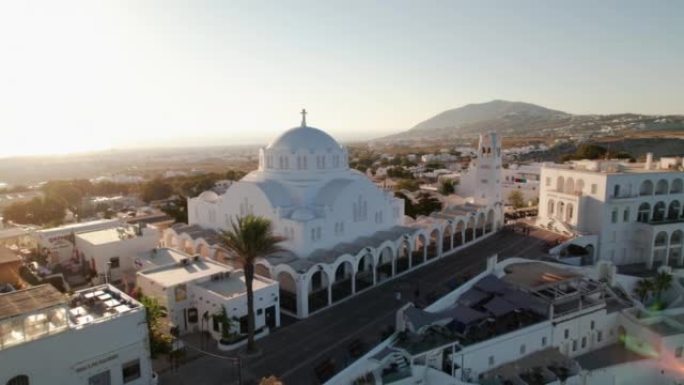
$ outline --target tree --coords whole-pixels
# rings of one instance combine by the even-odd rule
[[[456,183],[453,180],[449,179],[444,179],[440,181],[440,184],[438,190],[442,195],[446,195],[453,194],[455,191],[455,187]]]
[[[220,245],[230,252],[243,267],[247,294],[248,320],[248,335],[247,352],[255,352],[254,335],[254,307],[253,284],[255,263],[256,259],[281,250],[279,244],[284,238],[274,235],[270,221],[266,218],[250,215],[241,217],[231,223],[231,228],[221,232],[219,241]]]
[[[400,179],[395,187],[396,190],[407,190],[412,192],[418,190],[420,186],[418,181],[414,179]]]
[[[404,200],[404,214],[413,218],[416,218],[416,209],[413,200],[404,194],[404,193],[398,191],[394,193],[395,198],[396,197]]]
[[[653,282],[648,279],[640,279],[636,284],[634,289],[634,293],[639,299],[643,304],[647,298],[649,294],[653,289]]]
[[[442,204],[440,200],[431,194],[426,192],[422,192],[417,195],[416,212],[416,216],[422,215],[427,216],[434,212],[438,211],[442,209]]]
[[[656,299],[660,302],[662,293],[670,289],[672,282],[672,275],[665,272],[661,270],[653,279],[652,284]]]
[[[518,190],[514,190],[509,193],[508,198],[508,202],[516,209],[518,209],[524,207],[525,205],[523,194],[519,191]]]
[[[168,183],[161,179],[157,178],[150,181],[144,184],[142,188],[142,198],[144,201],[149,203],[151,201],[165,199],[169,197],[173,194],[173,187]]]
[[[233,169],[226,171],[225,177],[226,179],[234,181],[242,179],[246,174],[244,171],[238,170],[231,170]]]
[[[177,222],[182,223],[188,223],[187,198],[182,195],[160,208],[162,211],[171,217]]]
[[[404,168],[405,167],[391,167],[387,169],[387,174],[390,178],[405,179],[414,179],[414,177],[412,173]]]
[[[40,198],[35,196],[31,201],[25,202],[16,202],[5,208],[3,212],[4,220],[22,224],[49,225],[59,225],[62,221],[64,217],[66,206],[63,200],[50,197]]]
[[[153,358],[159,354],[168,353],[171,351],[172,343],[172,336],[167,332],[164,324],[164,320],[166,316],[166,311],[155,298],[149,297],[142,295],[140,301],[145,308],[147,317],[148,331],[150,342],[150,353]]]
[[[605,156],[607,151],[605,147],[599,146],[595,144],[585,144],[580,145],[577,149],[575,153],[576,159],[598,159]]]

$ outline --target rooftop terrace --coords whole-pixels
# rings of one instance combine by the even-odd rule
[[[548,320],[552,313],[554,318],[563,316],[598,306],[604,306],[609,298],[602,290],[602,284],[568,270],[540,262],[526,262],[508,265],[504,270],[506,274],[500,278],[493,275],[487,275],[473,283],[472,287],[460,295],[453,304],[438,311],[428,311],[410,307],[405,310],[403,316],[407,324],[407,330],[397,342],[397,346],[405,349],[413,355],[442,346],[455,343],[461,348],[506,334]]]
[[[129,312],[140,311],[142,305],[110,285],[103,285],[76,292],[73,296],[69,297],[58,292],[52,285],[46,284],[0,295],[0,350],[59,333],[72,329],[78,329],[87,325],[102,322]]]
[[[616,343],[576,357],[576,360],[583,369],[588,370],[593,370],[639,360],[647,359],[650,357],[645,357],[627,349],[620,343]]]
[[[546,384],[565,379],[578,373],[580,369],[579,365],[573,360],[560,353],[557,348],[547,348],[525,356],[515,361],[497,367],[483,374],[479,384],[486,385],[525,384]]]
[[[472,288],[462,294],[453,305],[438,312],[429,312],[414,308],[407,308],[404,315],[411,328],[398,342],[398,346],[405,349],[412,355],[454,342],[463,347],[518,330],[543,321],[547,319],[547,306],[536,297],[519,289],[492,275],[488,275],[476,282]]]

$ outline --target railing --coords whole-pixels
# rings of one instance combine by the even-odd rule
[[[650,219],[647,223],[651,225],[664,225],[676,223],[680,223],[684,222],[684,218],[670,218],[664,217],[666,218],[655,220],[657,219]]]

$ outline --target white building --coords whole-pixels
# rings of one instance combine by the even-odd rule
[[[683,264],[682,242],[684,231],[684,196],[682,164],[681,158],[664,158],[655,163],[649,154],[647,163],[639,164],[616,161],[578,161],[565,164],[545,164],[541,171],[541,185],[538,225],[569,235],[580,236],[570,242],[586,247],[590,255],[595,254],[593,259],[609,260],[617,264],[644,263],[650,268],[656,265]]]
[[[121,225],[121,221],[117,219],[104,219],[77,223],[46,229],[38,230],[33,233],[39,248],[45,250],[49,256],[49,263],[54,264],[59,264],[67,262],[74,257],[74,235],[81,232],[97,230],[117,227]]]
[[[503,198],[507,201],[508,197],[512,191],[519,191],[523,196],[526,203],[533,202],[539,199],[541,166],[541,163],[534,163],[530,164],[512,164],[507,168],[502,169],[502,190]]]
[[[156,374],[152,373],[148,340],[148,329],[145,310],[141,304],[111,286],[104,285],[77,292],[69,297],[58,292],[50,285],[43,285],[0,295],[0,384],[16,385],[37,384],[76,385],[149,385],[157,383]]]
[[[85,232],[81,232],[75,235],[75,245],[82,262],[87,263],[94,272],[104,281],[105,275],[112,281],[119,281],[126,277],[131,278],[130,282],[134,281],[136,268],[135,263],[139,254],[150,251],[158,246],[161,235],[157,229],[151,227],[135,226],[124,226]]]
[[[287,251],[258,260],[257,273],[277,280],[280,285],[280,303],[282,310],[301,318],[434,259],[451,253],[465,244],[490,234],[500,227],[502,215],[498,178],[494,176],[500,172],[499,147],[495,137],[485,135],[481,165],[490,169],[481,171],[481,195],[470,204],[450,208],[410,224],[405,223],[403,200],[394,197],[392,192],[378,188],[367,176],[348,167],[348,151],[323,131],[307,126],[304,118],[301,125],[285,132],[259,153],[259,168],[233,184],[221,195],[208,191],[188,200],[189,225],[175,225],[163,233],[164,245],[224,261],[228,257],[218,246],[216,231],[228,227],[236,217],[252,214],[271,219],[275,231],[287,240],[281,244]]]
[[[137,285],[144,295],[156,298],[160,304],[168,309],[169,320],[182,334],[207,330],[218,342],[222,337],[222,326],[215,318],[224,311],[231,323],[230,330],[238,336],[247,332],[247,302],[244,272],[205,258],[186,255],[175,263],[176,257],[172,256],[173,262],[143,269],[137,273]],[[259,336],[267,334],[269,330],[280,326],[279,295],[277,282],[257,275],[253,281],[255,322],[255,329]],[[155,258],[167,259],[167,256],[150,256],[150,261],[156,264]],[[154,254],[164,254],[163,249]],[[178,250],[172,254],[181,254]]]
[[[642,305],[623,294],[632,290],[637,278],[615,274],[615,268],[608,262],[589,268],[573,268],[562,265],[516,258],[497,263],[493,256],[484,272],[425,309],[418,309],[409,303],[397,313],[397,332],[330,380],[327,385],[344,385],[360,383],[445,385],[450,384],[545,384],[592,385],[615,384],[631,385],[663,383],[674,384],[682,375],[684,344],[684,308],[674,308],[661,313],[649,314]],[[684,288],[679,286],[676,298],[680,298]]]

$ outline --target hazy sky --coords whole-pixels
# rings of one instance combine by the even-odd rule
[[[60,1],[0,0],[0,154],[37,153],[147,145],[265,143],[281,131],[298,124],[301,107],[309,109],[309,123],[345,140],[372,137],[408,128],[440,111],[469,103],[500,99],[525,101],[574,113],[684,113],[684,1],[467,1],[283,1],[92,1]]]

